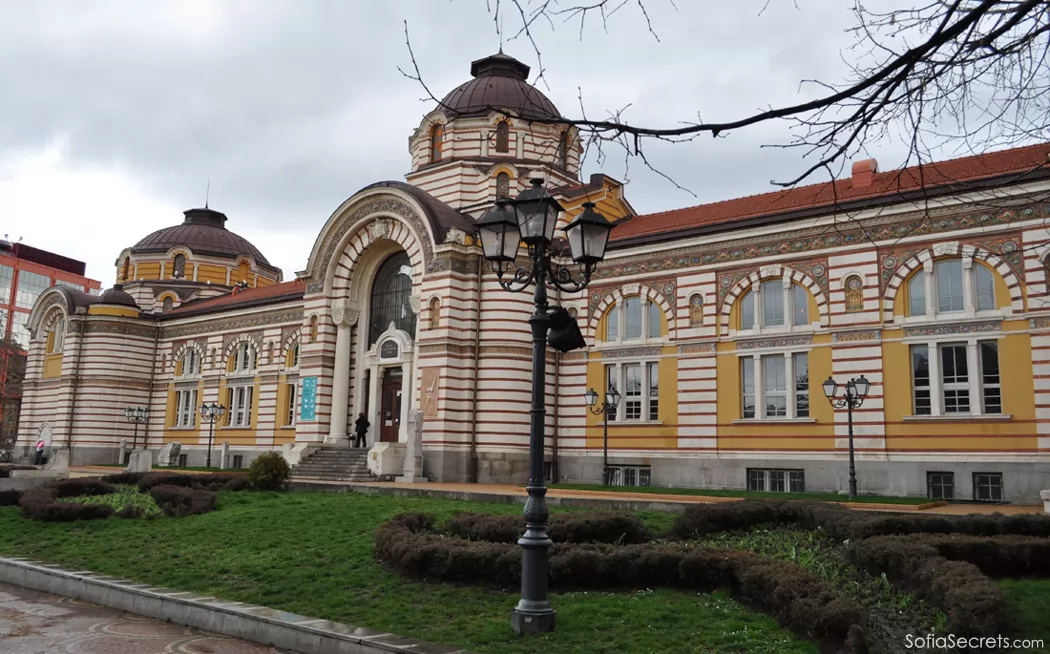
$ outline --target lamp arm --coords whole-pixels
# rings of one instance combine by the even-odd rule
[[[552,285],[563,292],[572,293],[578,292],[582,290],[589,284],[591,273],[591,268],[590,264],[586,264],[578,274],[574,275],[572,270],[567,267],[558,266],[551,263],[548,266],[547,275]]]
[[[588,405],[588,410],[595,415],[602,415],[606,411],[606,407],[604,403],[602,404]]]
[[[537,277],[537,269],[534,265],[532,268],[518,267],[514,272],[513,278],[508,280],[503,279],[503,275],[499,269],[496,270],[499,284],[504,289],[511,292],[519,292],[525,290]]]

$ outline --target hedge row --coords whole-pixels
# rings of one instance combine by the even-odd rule
[[[52,522],[69,522],[79,520],[85,520],[106,518],[114,513],[113,508],[107,505],[95,504],[81,504],[55,501],[59,496],[59,491],[56,484],[33,488],[22,493],[19,504],[23,516],[30,519]]]
[[[840,505],[809,501],[777,500],[745,500],[739,502],[695,505],[689,507],[677,517],[669,535],[678,539],[694,539],[713,532],[745,530],[764,524],[795,525],[805,529],[823,528],[835,540],[856,540],[880,535],[926,533],[950,533],[980,536],[1016,535],[1050,537],[1050,516],[1042,515],[919,515],[870,513],[848,509]]]
[[[15,490],[0,490],[0,506],[17,506],[23,492]]]
[[[992,636],[1008,632],[1007,608],[999,587],[973,563],[945,558],[937,547],[938,539],[894,536],[867,538],[851,545],[850,558],[860,567],[875,575],[885,574],[892,583],[927,600],[944,611],[948,617],[947,632],[962,636]]]
[[[182,517],[210,512],[215,510],[216,504],[216,495],[211,491],[191,489],[183,486],[160,484],[152,487],[149,492],[163,512],[170,517]]]
[[[214,491],[223,490],[238,491],[247,490],[251,487],[247,477],[244,473],[222,474],[185,474],[165,472],[152,472],[144,474],[138,482],[139,487],[142,492],[148,492],[153,488],[160,485],[179,486],[197,490]]]
[[[642,520],[632,514],[603,513],[574,513],[556,514],[550,517],[547,531],[552,540],[559,543],[590,543],[635,544],[650,542],[652,536]],[[524,521],[520,515],[484,515],[468,513],[456,514],[446,525],[444,531],[449,534],[467,540],[500,543],[516,543],[524,531]]]
[[[864,612],[859,604],[821,578],[789,562],[766,559],[750,553],[685,548],[671,544],[652,543],[617,546],[606,543],[557,543],[550,551],[550,582],[552,587],[582,589],[667,586],[685,587],[703,592],[727,587],[738,600],[773,615],[780,623],[811,638],[844,644],[852,631],[863,633]],[[421,514],[400,514],[379,529],[375,537],[376,558],[407,577],[431,581],[483,583],[509,587],[520,583],[521,549],[508,542],[470,541],[435,533],[432,517]],[[468,522],[460,515],[457,525]]]

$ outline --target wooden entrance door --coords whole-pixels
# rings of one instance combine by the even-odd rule
[[[382,376],[382,381],[380,399],[380,442],[397,442],[399,433],[401,410],[402,380],[402,370],[398,368],[390,368],[385,370]]]

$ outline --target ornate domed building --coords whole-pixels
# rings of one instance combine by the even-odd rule
[[[548,352],[545,471],[551,479],[596,483],[606,474],[613,484],[744,488],[757,491],[843,490],[853,449],[861,491],[983,500],[1034,500],[1050,483],[1050,426],[1039,407],[1050,406],[1050,388],[1035,372],[1050,364],[1050,239],[1044,223],[1050,210],[1038,194],[1050,181],[1047,144],[882,173],[873,160],[857,162],[849,179],[648,215],[636,215],[618,181],[597,173],[581,180],[582,143],[552,101],[528,82],[529,66],[501,53],[472,62],[470,79],[447,94],[409,135],[410,170],[405,181],[377,181],[351,195],[328,216],[301,271],[288,283],[251,242],[227,229],[227,216],[208,208],[187,210],[183,223],[152,233],[118,254],[115,286],[97,297],[59,287],[44,291],[34,306],[19,442],[28,448],[38,433],[53,433],[52,447],[68,448],[74,463],[118,463],[138,439],[164,464],[175,442],[182,446],[176,464],[243,466],[262,451],[280,450],[301,480],[327,476],[345,480],[419,474],[407,459],[411,416],[421,416],[422,475],[437,481],[521,482],[527,478],[532,377],[529,294],[507,292],[481,256],[475,221],[499,198],[515,197],[539,177],[563,208],[562,225],[590,204],[616,223],[606,257],[583,293],[550,292],[550,300],[577,320],[588,347],[567,353]],[[821,382],[830,376],[840,384],[862,374],[870,384],[864,403],[848,415],[827,402]],[[608,438],[583,397],[588,388],[617,390],[621,399],[609,412]],[[357,415],[368,419],[367,449],[348,448]],[[149,407],[149,421],[136,432],[124,419],[127,407]],[[203,418],[212,406],[223,408],[214,425]]]

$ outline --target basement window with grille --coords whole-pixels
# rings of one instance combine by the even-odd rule
[[[243,455],[233,455],[233,461],[232,468],[237,469],[243,468]]]
[[[805,492],[805,481],[804,470],[782,469],[760,469],[748,468],[747,473],[747,490],[754,492],[769,492],[798,493]]]
[[[611,486],[652,486],[651,471],[651,466],[610,466],[608,469],[608,484]]]

